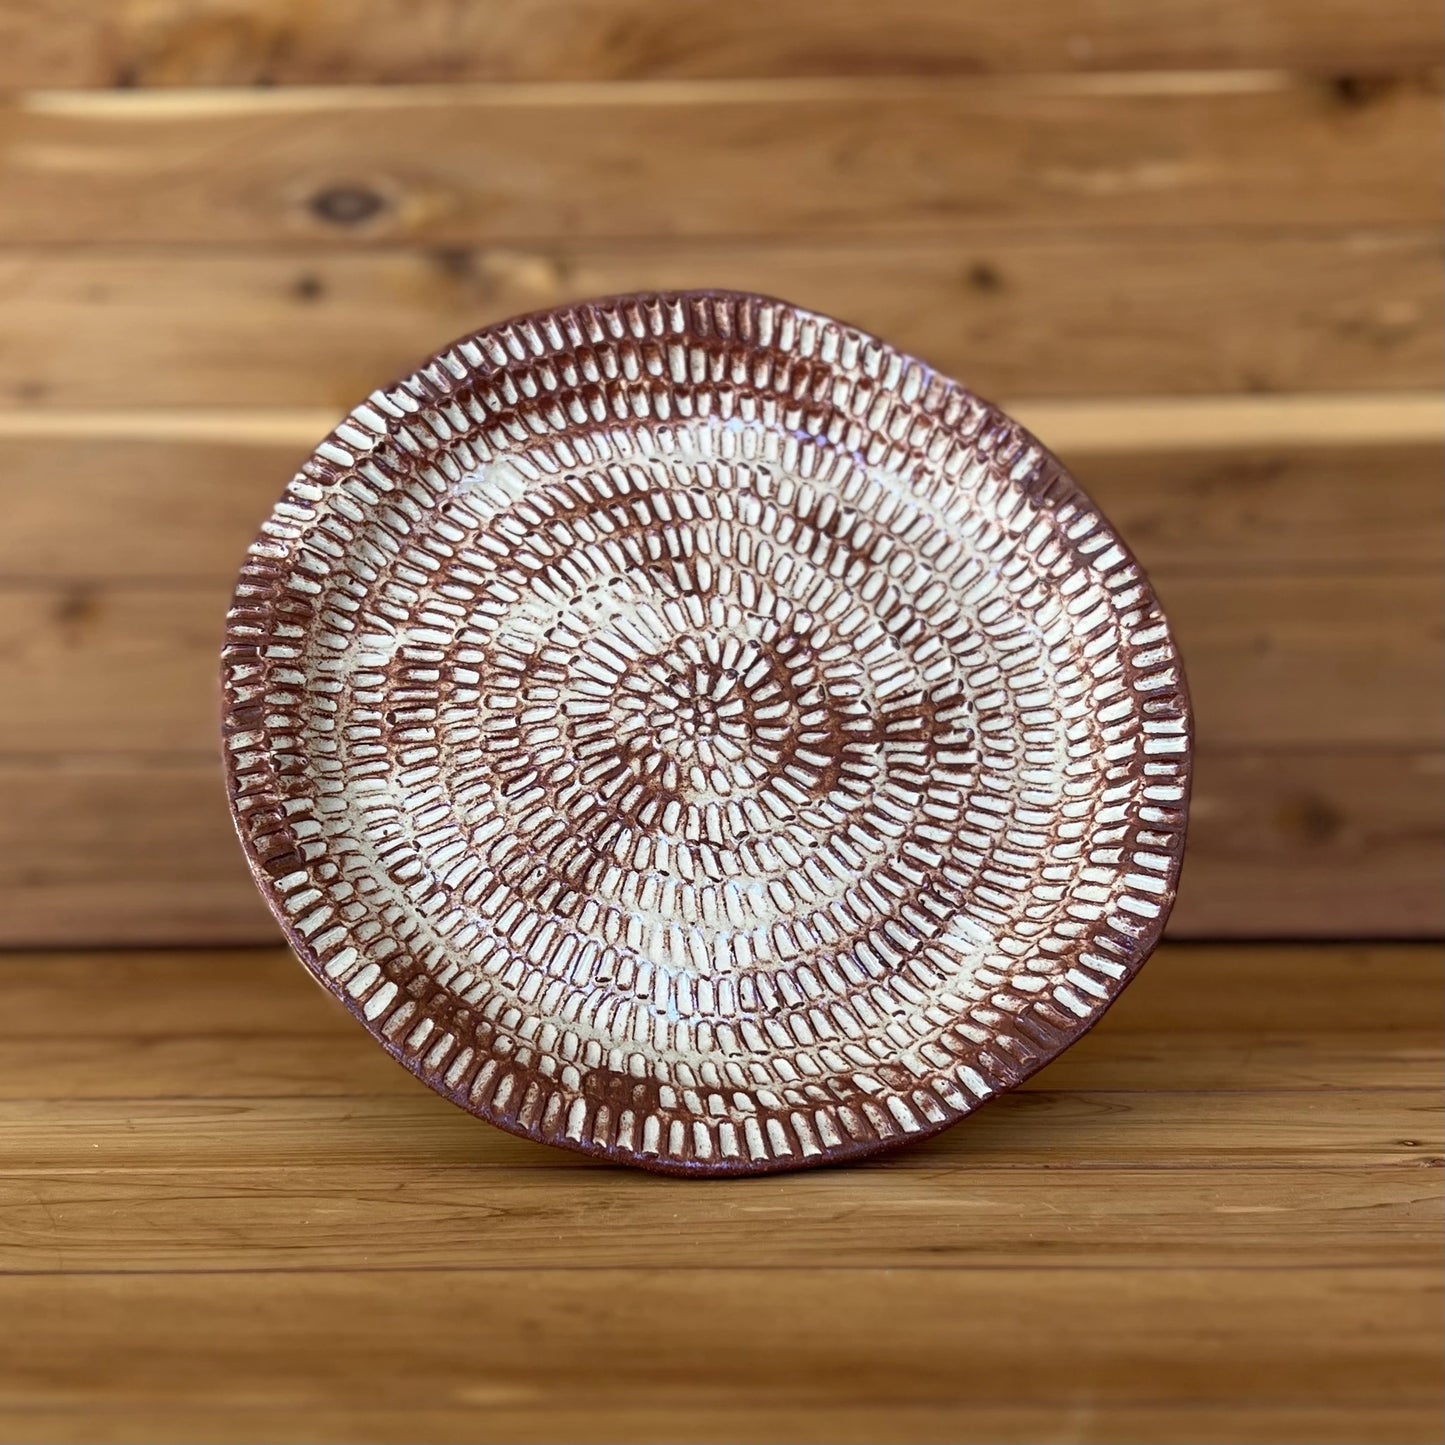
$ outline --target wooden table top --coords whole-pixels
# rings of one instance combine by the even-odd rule
[[[1441,978],[1438,951],[1427,946],[1165,946],[1099,1028],[1030,1083],[934,1141],[866,1166],[744,1181],[678,1181],[602,1166],[505,1135],[454,1109],[389,1061],[279,950],[0,958],[0,1319],[0,1438],[9,1441],[536,1441],[1081,1442],[1198,1445],[1198,1441],[1417,1442],[1438,1439]]]

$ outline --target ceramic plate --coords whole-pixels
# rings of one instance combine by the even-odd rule
[[[1187,809],[1190,721],[1180,662],[1154,593],[1127,548],[1054,458],[1028,433],[959,385],[854,328],[765,297],[710,292],[623,297],[530,316],[471,335],[363,404],[318,447],[274,507],[240,574],[224,647],[225,741],[232,811],[257,883],[303,964],[396,1059],[456,1104],[518,1135],[631,1164],[681,1174],[757,1173],[864,1156],[936,1133],[1028,1076],[1092,1025],[1140,967],[1161,933],[1176,889]]]

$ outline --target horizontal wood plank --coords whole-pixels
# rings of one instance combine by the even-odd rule
[[[63,1092],[69,1098],[157,1098],[238,1094],[258,1097],[350,1095],[393,1088],[395,1064],[382,1051],[367,1047],[339,1009],[315,1034],[226,1032],[176,1035],[146,1032],[104,1040],[55,1034],[8,1039],[0,1066],[0,1099],[19,1100]],[[1311,1091],[1326,1088],[1430,1088],[1441,1080],[1439,1039],[1412,1021],[1393,1035],[1333,1031],[1302,1038],[1288,1031],[1251,1033],[1245,1040],[1230,1032],[1138,1037],[1139,1030],[1111,1033],[1098,1045],[1077,1047],[1023,1087],[1099,1091],[1247,1089]],[[298,969],[284,996],[307,984]],[[167,982],[185,988],[184,979]]]
[[[1152,574],[1184,657],[1195,714],[1196,735],[1217,746],[1426,746],[1440,736],[1441,585],[1437,577],[1399,572],[1385,579],[1366,574],[1285,576],[1269,581],[1239,577],[1171,576],[1157,567]]]
[[[1219,690],[1227,687],[1247,730],[1281,722],[1280,705],[1298,706],[1314,735],[1382,720],[1386,738],[1417,706],[1422,732],[1435,705],[1431,584],[1423,573],[1389,579],[1295,578],[1295,623],[1266,619],[1259,589],[1241,594],[1220,573],[1435,565],[1439,550],[1439,449],[1431,447],[1282,447],[1082,454],[1073,465],[1157,576],[1184,642],[1201,714],[1201,747],[1189,865],[1172,926],[1174,936],[1416,936],[1441,930],[1440,762],[1429,753],[1394,748],[1219,751]],[[8,668],[16,686],[41,678],[40,710],[12,712],[10,738],[46,751],[0,765],[0,875],[8,891],[0,938],[14,944],[265,942],[276,935],[239,862],[214,765],[199,758],[157,758],[155,749],[171,743],[211,746],[213,653],[227,578],[300,449],[233,444],[23,440],[0,443],[10,494],[9,526],[0,542],[0,572],[65,580],[30,591],[28,610],[12,611]],[[1414,683],[1379,687],[1362,696],[1336,668],[1341,655],[1364,657],[1376,676],[1400,676],[1400,655],[1375,654],[1375,636],[1405,637],[1415,628]],[[78,764],[51,753],[58,736],[88,749],[119,743],[128,751]],[[110,582],[166,584],[113,610]],[[1195,637],[1213,639],[1201,656]]]
[[[238,1094],[261,1097],[351,1095],[394,1088],[394,1064],[381,1051],[367,1048],[338,1009],[314,1035],[226,1032],[180,1036],[150,1032],[103,1040],[41,1034],[10,1039],[0,1066],[0,1099],[18,1100],[63,1093],[70,1098],[168,1098]],[[1360,1031],[1323,1033],[1304,1038],[1290,1033],[1198,1033],[1140,1036],[1141,1030],[1113,1031],[1098,1045],[1079,1046],[1023,1087],[1107,1091],[1235,1089],[1430,1088],[1440,1080],[1441,1050],[1437,1039],[1412,1021],[1391,1036]],[[289,998],[307,981],[297,972],[284,991]]]
[[[1441,444],[1313,444],[1302,442],[1198,448],[1158,445],[1139,450],[1062,449],[1065,460],[1147,567],[1176,571],[1275,573],[1284,568],[1439,566],[1442,556]],[[307,439],[292,445],[83,437],[5,437],[0,412],[0,471],[6,482],[6,526],[0,530],[0,579],[46,578],[83,587],[105,582],[230,582],[255,531],[308,451]],[[320,421],[309,442],[323,436],[328,423]]]
[[[1214,1169],[1277,1166],[1286,1156],[1291,1166],[1311,1170],[1339,1166],[1417,1167],[1420,1160],[1441,1162],[1438,1089],[1227,1092],[1054,1091],[1041,1088],[1007,1094],[957,1127],[868,1167],[927,1170],[964,1163],[971,1170],[1014,1169],[1024,1164],[1062,1168]],[[0,1174],[173,1169],[180,1158],[197,1167],[243,1171],[275,1167],[364,1165],[386,1170],[444,1165],[575,1170],[608,1167],[483,1125],[400,1072],[392,1093],[322,1097],[0,1101],[0,1128],[7,1142]]]
[[[0,989],[7,1006],[0,1014],[0,1037],[7,1051],[29,1038],[85,1040],[98,1050],[161,1037],[272,1038],[302,1054],[302,1042],[328,1034],[359,1038],[352,1023],[283,948],[246,949],[0,952]],[[1445,991],[1437,944],[1165,944],[1108,1015],[1108,1024],[1074,1046],[1066,1060],[1094,1047],[1093,1041],[1135,1035],[1231,1035],[1249,1049],[1291,1030],[1313,1043],[1346,1030],[1365,1038],[1432,1031]],[[236,1082],[255,1073],[236,1056],[214,1083],[232,1095],[259,1092]],[[377,1075],[392,1084],[407,1077],[389,1063]],[[79,996],[88,1001],[86,1010],[63,1007]],[[208,1086],[199,1080],[189,1093]]]
[[[1242,1076],[1225,1089],[1033,1090],[1010,1096],[936,1141],[863,1167],[708,1186],[605,1168],[486,1129],[385,1062],[281,951],[0,957],[3,1049],[38,1032],[115,1046],[116,1081],[163,1077],[170,1063],[152,1045],[229,1035],[230,1049],[190,1061],[202,1088],[242,1081],[262,1064],[250,1047],[265,1036],[303,1056],[331,1032],[382,1064],[376,1090],[354,1095],[78,1098],[94,1059],[34,1056],[34,1095],[0,1104],[0,1314],[25,1321],[0,1360],[0,1438],[17,1440],[827,1440],[1189,1442],[1199,1439],[1331,1442],[1347,1424],[1372,1440],[1428,1441],[1439,1354],[1439,1125],[1435,1088],[1250,1088],[1283,1022],[1302,1044],[1369,1034],[1394,1050],[1438,1005],[1443,983],[1433,950],[1410,946],[1255,947],[1166,947],[1107,1020],[1062,1061],[1112,1048],[1124,1068],[1151,1037],[1199,1058],[1231,1029]]]
[[[1169,934],[1173,937],[1421,937],[1445,932],[1439,881],[1445,862],[1440,803],[1443,767],[1436,752],[1329,750],[1214,752],[1205,746],[1198,756],[1187,863]],[[276,941],[277,931],[245,869],[227,814],[217,761],[118,756],[107,759],[0,759],[0,947],[127,944],[250,944]]]
[[[1286,67],[1358,75],[1433,62],[1438,46],[1428,7],[1408,0],[1376,0],[1366,11],[1350,0],[1181,0],[1165,8],[1146,0],[1083,0],[1063,8],[1053,0],[1019,0],[1008,6],[958,6],[946,0],[897,0],[884,24],[868,0],[797,0],[782,8],[751,0],[720,6],[701,0],[674,0],[663,8],[644,0],[515,0],[504,7],[455,5],[447,0],[334,0],[297,6],[276,0],[190,0],[184,5],[99,6],[80,0],[10,0],[0,15],[0,86],[155,86],[329,84],[528,79],[535,80],[917,73],[925,74],[1127,68]]]
[[[1444,457],[1436,445],[1333,445],[1266,445],[1070,455],[1066,461],[1146,566],[1219,573],[1300,568],[1360,568],[1381,564],[1439,566],[1445,507],[1439,485]]]
[[[294,1408],[251,1402],[228,1403],[222,1412],[208,1405],[128,1405],[123,1416],[61,1405],[12,1410],[0,1425],[0,1439],[11,1445],[153,1445],[191,1445],[220,1429],[256,1445],[415,1445],[416,1440],[471,1440],[480,1445],[554,1445],[563,1440],[584,1445],[812,1445],[875,1445],[886,1438],[921,1445],[1028,1445],[1057,1440],[1076,1445],[1199,1445],[1200,1440],[1285,1445],[1439,1445],[1439,1410],[1435,1404],[1280,1404],[1275,1402],[1204,1405],[1191,1401],[1136,1405],[1097,1404],[945,1405],[846,1403],[838,1407],[771,1402],[761,1407],[687,1404],[686,1408],[627,1403],[591,1403],[587,1407],[490,1403],[481,1411],[475,1405],[426,1403],[384,1410],[355,1400],[353,1392],[337,1391],[346,1397],[299,1413]]]
[[[311,253],[304,250],[183,254],[122,250],[0,252],[0,294],[6,297],[7,326],[0,340],[0,404],[73,410],[164,406],[347,409],[383,380],[409,372],[459,331],[588,295],[711,286],[778,295],[872,330],[989,396],[1039,397],[1436,388],[1440,377],[1438,238],[1431,231],[1248,237],[1211,233],[1172,238],[1005,237],[993,242],[710,244],[706,243],[562,244],[545,248]]]
[[[1428,747],[1440,734],[1440,585],[1436,576],[1401,569],[1393,574],[1204,576],[1156,567],[1151,571],[1186,661],[1199,736],[1217,747]],[[221,626],[229,598],[229,585],[168,587],[18,584],[0,587],[0,694],[24,699],[24,706],[0,716],[0,753],[212,751],[217,734],[215,691]]]
[[[354,1167],[256,1169],[242,1173],[183,1165],[161,1177],[148,1173],[0,1175],[0,1276],[29,1273],[467,1269],[509,1268],[519,1260],[547,1270],[687,1268],[701,1263],[783,1269],[822,1268],[846,1258],[852,1268],[1178,1267],[1208,1254],[1215,1266],[1338,1267],[1428,1265],[1438,1254],[1440,1170],[1322,1169],[1304,1189],[1297,1170],[1213,1171],[1203,1182],[1194,1172],[1052,1171],[1047,1180],[1028,1167],[976,1176],[966,1169],[880,1171],[863,1182],[849,1171],[828,1171],[721,1192],[681,1181],[578,1171],[566,1179],[527,1170],[490,1174],[465,1167],[394,1170]],[[861,1193],[866,1194],[870,1229],[859,1239],[855,1224]]]
[[[285,951],[238,951],[207,953],[0,956],[0,992],[8,1002],[0,1023],[0,1099],[135,1099],[354,1095],[396,1091],[404,1082],[390,1058],[366,1044],[347,1014],[323,995]],[[1022,1087],[1097,1091],[1430,1088],[1439,1081],[1443,1047],[1427,1023],[1445,999],[1437,947],[1183,947],[1167,943],[1109,1016],[1109,1020]],[[1321,1002],[1313,1014],[1300,1006],[1304,991]],[[88,1001],[82,1016],[67,1008],[75,996]],[[1227,1000],[1215,1013],[1200,1005],[1214,996]]]
[[[1438,883],[1445,866],[1445,827],[1440,816],[1445,769],[1439,752],[1292,750],[1214,754],[1205,745],[1197,758],[1186,866],[1170,928],[1176,937],[1437,937],[1445,932],[1445,905]]]
[[[106,241],[335,244],[414,241],[453,245],[612,237],[875,237],[1217,225],[1241,227],[1433,226],[1438,216],[1437,84],[1430,76],[1359,89],[1257,71],[1180,82],[1169,77],[737,82],[173,92],[45,92],[19,96],[0,146],[0,242],[34,244]]]
[[[674,1409],[808,1405],[837,1411],[851,1401],[965,1404],[1192,1401],[1203,1406],[1253,1399],[1287,1403],[1424,1404],[1434,1399],[1438,1381],[1439,1285],[1430,1270],[859,1270],[771,1271],[752,1269],[551,1273],[521,1267],[502,1272],[396,1272],[379,1299],[374,1276],[359,1274],[14,1277],[0,1284],[0,1309],[24,1322],[0,1360],[0,1409],[85,1405],[113,1409],[206,1406],[214,1415],[273,1401],[303,1411],[357,1395],[379,1409],[466,1401],[483,1416],[491,1403],[550,1408],[645,1401]],[[1050,1348],[1040,1360],[1040,1321],[1049,1321]],[[59,1364],[85,1360],[84,1373]]]

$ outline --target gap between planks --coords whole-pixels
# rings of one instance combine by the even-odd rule
[[[340,111],[451,108],[461,105],[502,109],[559,109],[610,106],[724,106],[851,101],[863,104],[974,92],[1026,96],[1198,96],[1259,94],[1313,86],[1313,81],[1283,68],[1258,69],[1146,70],[923,76],[671,79],[615,79],[596,81],[492,81],[449,84],[313,85],[102,90],[98,89],[23,90],[13,94],[14,108],[34,114],[92,119],[160,119]]]

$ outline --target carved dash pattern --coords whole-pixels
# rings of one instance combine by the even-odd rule
[[[257,881],[303,962],[405,1066],[467,1110],[532,1138],[674,1173],[760,1172],[867,1154],[936,1132],[1033,1072],[1094,1022],[1142,963],[1161,933],[1177,882],[1187,808],[1190,723],[1181,667],[1153,591],[1124,546],[1054,458],[992,406],[866,334],[776,301],[721,292],[628,297],[542,313],[471,335],[353,411],[293,479],[248,555],[229,616],[224,656],[226,758],[233,815]]]

